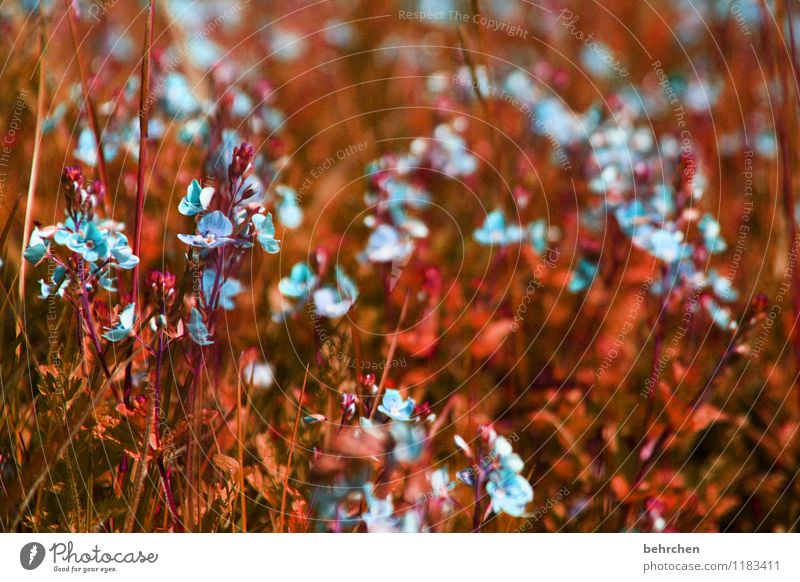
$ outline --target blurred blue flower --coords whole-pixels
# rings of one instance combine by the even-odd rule
[[[267,253],[274,254],[280,252],[280,244],[275,238],[275,228],[273,222],[271,212],[266,215],[256,214],[251,218],[256,230],[258,241]]]
[[[281,279],[278,287],[280,292],[283,296],[295,299],[303,299],[307,298],[312,288],[316,286],[317,278],[307,263],[297,263],[292,268],[289,276]]]
[[[210,338],[210,334],[208,329],[202,319],[202,315],[196,308],[192,308],[187,329],[192,340],[197,344],[201,346],[205,346],[212,345],[214,342]]]
[[[365,253],[368,260],[374,263],[383,263],[395,261],[401,261],[407,258],[412,252],[414,243],[406,237],[402,237],[396,228],[386,224],[381,224],[373,231],[368,240],[367,247]]]
[[[110,250],[111,254],[117,262],[118,266],[123,269],[131,269],[139,263],[139,258],[133,254],[132,249],[129,247],[127,238],[124,234],[116,233],[109,237],[111,245]]]
[[[387,389],[378,408],[378,410],[391,419],[398,421],[410,421],[416,404],[414,400],[410,398],[406,400],[403,399],[399,391],[394,389]]]
[[[571,276],[568,286],[568,290],[573,293],[578,293],[583,291],[590,287],[597,273],[598,269],[597,263],[592,262],[585,258],[581,258]]]
[[[229,236],[233,232],[233,227],[230,221],[222,212],[217,210],[203,216],[200,220],[197,226],[197,230],[198,234],[192,235],[178,234],[178,238],[184,243],[195,247],[208,248],[216,248],[226,244],[232,240]]]
[[[49,283],[42,279],[38,281],[40,285],[40,298],[45,299],[54,295],[62,297],[68,285],[67,272],[65,268],[59,265],[54,270],[52,277]]]
[[[207,187],[203,188],[197,180],[193,180],[188,188],[185,196],[181,199],[178,210],[182,214],[186,216],[193,216],[208,209],[215,192],[214,187]]]
[[[704,243],[708,251],[713,254],[720,253],[726,250],[727,244],[721,236],[721,228],[717,220],[711,214],[705,214],[699,222],[698,226],[703,237]]]
[[[112,342],[117,342],[122,340],[129,336],[133,328],[135,316],[135,304],[131,303],[123,309],[120,314],[118,322],[103,335],[103,337]]]
[[[34,264],[39,263],[45,256],[47,252],[48,242],[42,235],[42,234],[38,227],[34,227],[33,233],[31,233],[28,246],[23,253],[25,259]]]
[[[516,517],[524,515],[527,504],[533,500],[533,489],[525,478],[515,472],[507,470],[493,471],[486,486],[487,493],[491,496],[492,510],[496,513],[503,512]]]

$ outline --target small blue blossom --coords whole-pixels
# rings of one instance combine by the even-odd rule
[[[24,258],[33,264],[37,264],[47,255],[48,241],[43,237],[41,232],[38,227],[35,227],[30,237],[29,244],[23,253]]]
[[[410,398],[406,400],[403,399],[399,391],[394,389],[387,389],[378,408],[378,410],[391,419],[398,421],[410,421],[416,404],[414,400]]]
[[[82,230],[73,233],[68,236],[66,240],[66,246],[71,250],[79,254],[88,262],[94,262],[108,257],[110,251],[106,232],[100,230],[93,222],[85,223],[85,226]]]
[[[296,228],[301,224],[303,217],[303,213],[298,203],[297,194],[292,188],[284,185],[277,185],[276,192],[281,199],[277,204],[277,210],[280,221],[286,228],[292,229]]]
[[[281,279],[278,287],[281,294],[286,297],[294,299],[302,300],[307,298],[312,288],[316,286],[317,278],[307,263],[297,263],[292,268],[289,276]]]
[[[267,215],[255,214],[252,218],[253,225],[255,226],[258,241],[266,252],[272,254],[278,253],[280,249],[279,241],[275,239],[275,228],[273,222],[271,213],[267,213]]]
[[[399,524],[397,519],[394,515],[394,508],[391,495],[384,499],[380,499],[374,496],[372,483],[368,483],[364,485],[364,492],[367,505],[367,511],[362,514],[362,519],[366,525],[370,533],[391,533],[396,532]]]
[[[414,244],[410,239],[402,237],[396,228],[386,224],[380,224],[369,237],[365,253],[368,260],[374,263],[383,263],[395,261],[401,261],[407,258],[411,254]]]
[[[703,237],[704,243],[708,251],[713,254],[724,252],[728,246],[720,235],[721,228],[717,220],[709,214],[705,214],[699,222],[698,226]]]
[[[197,180],[193,180],[187,189],[187,194],[181,199],[178,211],[185,216],[194,216],[208,209],[216,190],[212,187],[207,187],[203,188]]]
[[[132,249],[129,247],[127,238],[124,234],[116,233],[109,237],[110,241],[110,250],[111,254],[117,262],[117,266],[126,270],[131,269],[139,263],[139,258],[133,254]]]
[[[398,422],[392,424],[389,431],[393,438],[395,443],[392,453],[393,459],[401,463],[413,463],[417,461],[421,458],[425,446],[426,433],[423,427],[419,424],[411,423]]]
[[[571,276],[568,286],[568,290],[573,293],[578,293],[588,289],[591,285],[598,271],[598,264],[585,258],[581,258]]]
[[[197,234],[193,235],[178,234],[178,238],[183,242],[191,246],[203,248],[216,248],[226,244],[232,240],[229,235],[233,232],[233,226],[229,219],[220,211],[216,210],[202,217],[197,226]]]
[[[195,308],[192,309],[187,327],[191,338],[195,343],[201,346],[205,346],[212,345],[214,342],[210,338],[210,334],[208,329],[202,319],[202,314]]]
[[[519,517],[524,516],[526,505],[533,500],[533,489],[526,479],[517,473],[509,470],[493,471],[486,485],[486,489],[491,499],[492,510],[496,513],[503,512],[512,516]]]
[[[128,337],[132,331],[135,317],[135,304],[131,303],[123,309],[120,314],[118,322],[103,335],[103,337],[112,342],[118,342]]]
[[[40,288],[41,291],[40,298],[46,299],[54,295],[59,297],[63,297],[68,285],[67,272],[65,268],[60,265],[58,265],[54,270],[52,277],[49,283],[42,279],[39,280]]]
[[[313,295],[314,303],[318,313],[324,317],[333,318],[337,318],[346,314],[352,306],[357,298],[359,293],[354,283],[344,272],[338,265],[336,268],[337,282],[337,288],[326,286],[316,290]]]

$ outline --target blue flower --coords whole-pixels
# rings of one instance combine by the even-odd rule
[[[546,251],[548,241],[548,229],[544,220],[540,219],[529,224],[527,228],[530,243],[540,256]]]
[[[37,226],[34,229],[30,237],[29,244],[23,253],[25,259],[34,264],[39,263],[45,256],[47,252],[48,242],[42,235],[42,233]]]
[[[711,269],[708,274],[708,281],[717,297],[725,302],[737,301],[739,294],[732,286],[730,279],[720,276],[715,269]]]
[[[391,419],[398,421],[409,421],[414,410],[416,402],[412,399],[403,400],[400,392],[394,389],[387,389],[382,399],[382,403],[378,406],[378,410]]]
[[[72,217],[67,217],[63,224],[59,223],[55,234],[53,238],[58,245],[65,246],[70,235],[79,231],[79,229],[76,225]],[[80,219],[81,225],[83,225],[82,219]]]
[[[310,267],[305,263],[297,263],[292,268],[290,275],[281,279],[278,287],[280,292],[283,296],[295,299],[305,299],[317,282],[317,279]]]
[[[71,250],[79,254],[88,262],[94,262],[100,259],[106,259],[109,255],[109,247],[107,239],[107,233],[98,229],[94,222],[88,222],[84,229],[69,235],[66,240],[66,246]]]
[[[713,254],[720,253],[726,250],[727,246],[724,240],[720,235],[721,229],[720,225],[714,217],[709,214],[705,214],[698,224],[700,230],[703,237],[704,243],[708,251]]]
[[[296,228],[301,224],[303,217],[303,213],[297,201],[297,195],[295,191],[287,186],[283,185],[276,186],[276,193],[281,197],[281,201],[277,205],[277,210],[280,221],[286,228],[292,229]]]
[[[68,285],[68,281],[66,276],[67,272],[65,268],[59,265],[55,268],[51,279],[49,283],[42,279],[39,280],[41,293],[40,296],[43,300],[55,295],[62,297]]]
[[[401,422],[399,423],[391,423],[390,432],[394,440],[395,444],[392,454],[393,459],[402,463],[412,463],[417,461],[421,458],[423,451],[426,437],[426,433],[423,427],[418,424]]]
[[[187,327],[191,338],[195,343],[201,346],[206,346],[211,345],[215,342],[209,338],[210,334],[202,319],[200,312],[195,308],[192,309]]]
[[[112,342],[117,342],[122,340],[129,336],[133,328],[135,316],[135,304],[131,303],[120,313],[118,323],[111,328],[109,328],[107,332],[103,334],[103,337]]]
[[[73,156],[80,161],[92,167],[96,166],[98,161],[97,152],[97,143],[93,131],[89,128],[84,128],[79,135],[77,148],[73,152]],[[117,148],[112,144],[112,140],[104,140],[103,151],[104,156],[107,161],[113,160],[116,156],[117,152]]]
[[[191,246],[205,248],[216,248],[226,244],[232,240],[229,236],[233,232],[233,227],[230,221],[222,212],[217,210],[203,216],[200,220],[197,226],[197,230],[198,234],[192,235],[179,234],[178,237],[182,242]]]
[[[200,184],[197,180],[193,180],[187,189],[187,194],[181,199],[178,210],[182,214],[186,216],[194,216],[208,209],[215,192],[214,187],[208,187],[202,188]]]
[[[358,297],[358,291],[352,280],[346,275],[342,269],[336,266],[337,284],[337,289],[330,286],[324,287],[315,291],[313,297],[315,306],[319,314],[324,317],[333,318],[337,318],[345,315]]]
[[[280,252],[280,244],[275,238],[275,229],[271,213],[266,213],[268,215],[256,214],[251,218],[256,230],[258,241],[267,253],[274,254]]]
[[[526,479],[517,473],[509,470],[492,471],[486,489],[491,498],[491,505],[494,513],[502,512],[517,517],[524,515],[527,504],[533,500],[533,489]]]
[[[139,258],[133,254],[132,249],[129,247],[127,238],[124,234],[118,233],[111,236],[111,245],[110,250],[111,254],[117,262],[118,266],[123,269],[131,269],[139,263]]]
[[[728,331],[732,330],[736,328],[736,322],[731,319],[731,311],[726,307],[720,305],[712,298],[708,297],[704,299],[703,304],[706,310],[712,318],[713,323],[723,330]]]
[[[161,98],[161,104],[164,110],[169,116],[180,119],[192,116],[200,110],[200,104],[192,92],[192,89],[184,76],[178,73],[168,73],[164,79],[163,84],[163,92]]]
[[[590,287],[598,271],[598,265],[584,258],[581,258],[571,276],[568,286],[568,290],[573,293],[581,292]]]
[[[228,311],[233,310],[235,307],[233,300],[242,290],[242,285],[237,279],[229,278],[221,282],[218,293],[218,302],[219,306]],[[206,269],[203,274],[203,290],[206,301],[210,301],[213,292],[213,288],[217,278],[217,273],[210,269]]]
[[[374,496],[373,491],[373,487],[371,483],[364,484],[365,499],[367,504],[367,512],[362,514],[362,519],[366,525],[370,533],[391,533],[397,531],[398,523],[398,519],[393,516],[394,512],[393,502],[390,495],[384,499],[380,499]]]
[[[369,261],[376,263],[383,263],[395,261],[401,261],[407,258],[411,253],[413,249],[413,241],[401,237],[399,232],[392,226],[385,224],[380,224],[369,237],[365,253]]]

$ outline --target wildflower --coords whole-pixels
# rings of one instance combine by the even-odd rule
[[[337,288],[326,286],[315,291],[313,295],[314,304],[319,314],[324,317],[333,318],[337,318],[346,314],[354,303],[358,296],[358,291],[355,285],[342,269],[337,266],[336,270],[337,278]]]
[[[34,264],[37,264],[46,256],[49,242],[44,238],[42,231],[36,226],[31,234],[28,246],[23,253],[25,259]]]
[[[590,287],[598,271],[598,264],[585,258],[581,258],[578,263],[576,268],[572,273],[568,286],[569,291],[573,293],[577,293],[585,290]]]
[[[240,146],[233,148],[232,159],[228,169],[228,177],[231,182],[235,180],[247,177],[253,168],[254,148],[250,143],[243,142]]]
[[[409,421],[414,410],[415,406],[415,401],[411,398],[404,400],[399,391],[392,389],[387,389],[382,399],[382,403],[378,406],[378,410],[391,419],[398,421]]]
[[[129,336],[133,328],[135,316],[135,304],[131,303],[123,309],[119,317],[118,323],[111,328],[109,328],[107,332],[103,334],[103,337],[112,342],[117,342],[122,340]]]
[[[301,224],[303,217],[303,213],[298,203],[297,194],[292,188],[284,185],[277,185],[276,192],[281,199],[277,204],[277,210],[280,221],[286,228],[295,229]]]
[[[212,345],[214,342],[210,338],[210,334],[208,329],[204,323],[200,312],[196,308],[192,308],[187,328],[191,338],[195,343],[201,346],[205,346]]]
[[[361,516],[370,533],[391,533],[397,531],[398,524],[398,520],[394,515],[394,508],[391,495],[383,499],[375,497],[373,493],[373,486],[370,482],[364,485],[364,493],[367,506],[367,511]]]
[[[208,209],[216,190],[212,187],[207,187],[203,188],[197,180],[193,180],[187,189],[187,194],[181,199],[178,210],[182,215],[189,216],[194,216]]]
[[[129,247],[127,238],[124,234],[116,233],[109,237],[111,242],[110,251],[116,262],[118,267],[125,269],[131,269],[139,263],[139,258],[133,254],[132,249]]]
[[[216,248],[226,244],[232,240],[229,235],[232,233],[233,229],[232,223],[222,212],[217,210],[203,216],[197,226],[197,234],[193,235],[178,234],[178,238],[184,243],[194,247],[207,248]]]
[[[66,246],[71,250],[78,253],[88,262],[94,262],[100,259],[106,259],[109,255],[109,247],[106,233],[102,231],[92,222],[88,222],[83,229],[69,235],[66,240]]]
[[[392,423],[389,431],[393,438],[395,443],[392,453],[393,459],[401,463],[412,463],[418,461],[422,455],[425,443],[426,433],[421,425],[412,423],[398,422],[400,423]]]
[[[274,254],[280,251],[280,243],[274,238],[275,232],[275,228],[273,222],[271,213],[267,213],[266,216],[261,214],[255,214],[252,218],[253,225],[255,226],[258,241],[267,253]]]
[[[492,510],[496,513],[503,512],[516,517],[522,516],[525,512],[526,505],[533,500],[533,489],[525,478],[515,472],[504,469],[492,472],[486,485],[486,489],[491,498]]]
[[[413,242],[407,239],[403,239],[397,229],[387,224],[380,224],[370,236],[367,243],[366,256],[369,261],[376,263],[382,263],[405,260],[411,253],[413,249]]]
[[[67,271],[63,266],[59,265],[54,270],[53,274],[49,283],[42,279],[38,281],[40,285],[40,296],[42,299],[46,299],[51,296],[55,295],[62,298],[68,285]]]
[[[297,263],[292,268],[289,277],[282,278],[278,286],[280,293],[286,297],[297,299],[303,299],[307,298],[312,288],[316,286],[317,278],[307,263]]]

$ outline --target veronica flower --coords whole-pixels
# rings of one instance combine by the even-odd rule
[[[275,238],[275,228],[273,222],[271,212],[266,215],[256,214],[252,217],[252,222],[255,227],[259,243],[267,253],[274,254],[280,252],[280,244]]]
[[[317,278],[307,263],[298,263],[293,266],[289,276],[281,279],[278,287],[281,294],[292,299],[306,299],[312,288],[316,286]]]
[[[399,391],[394,389],[387,389],[378,408],[378,410],[391,419],[398,421],[410,421],[416,404],[414,400],[410,398],[406,400],[403,399]]]
[[[192,308],[187,329],[189,332],[191,338],[197,345],[204,346],[212,345],[214,342],[210,338],[210,334],[208,329],[202,319],[202,315],[196,308]]]
[[[709,214],[705,214],[699,222],[698,226],[703,237],[704,243],[708,251],[713,254],[719,253],[725,251],[728,246],[720,235],[721,231],[721,227],[715,218]]]
[[[201,108],[199,101],[196,99],[188,82],[182,74],[172,72],[166,75],[163,82],[163,92],[161,96],[161,104],[163,109],[169,116],[179,119],[189,117],[199,112]]]
[[[722,330],[729,331],[736,328],[736,322],[731,319],[731,312],[729,308],[721,306],[717,301],[710,297],[704,297],[702,303],[703,305],[711,317],[713,322]]]
[[[122,340],[129,336],[133,328],[135,316],[135,304],[132,303],[125,307],[120,314],[118,322],[103,335],[103,337],[112,342],[117,342]]]
[[[280,221],[286,228],[295,229],[301,224],[303,217],[303,213],[297,201],[297,194],[293,189],[283,185],[278,185],[275,192],[281,197],[281,201],[277,205],[277,210]]]
[[[182,214],[186,216],[194,216],[208,209],[216,190],[212,187],[207,187],[203,188],[197,180],[193,180],[187,189],[187,194],[181,199],[178,210]]]
[[[568,286],[568,290],[573,293],[577,293],[585,290],[590,287],[598,271],[598,264],[585,258],[581,258],[571,276]]]
[[[68,236],[66,240],[66,246],[71,250],[79,254],[88,262],[94,262],[100,259],[106,259],[109,255],[109,247],[106,233],[102,231],[92,222],[88,222],[83,229]]]
[[[38,263],[46,256],[48,245],[48,241],[41,235],[43,234],[38,227],[36,226],[31,234],[28,246],[23,253],[24,258],[34,264]]]
[[[223,279],[220,277],[217,301],[219,306],[228,311],[234,310],[235,306],[233,299],[242,291],[242,286],[239,280],[232,278]],[[203,291],[206,302],[210,301],[214,290],[214,286],[217,281],[217,272],[211,269],[206,269],[203,274]]]
[[[337,288],[326,286],[315,291],[313,295],[314,303],[318,313],[322,316],[330,318],[337,318],[346,314],[352,306],[357,298],[359,293],[354,283],[344,272],[338,265],[336,268],[337,282]]]
[[[44,279],[39,279],[41,293],[40,296],[42,299],[46,299],[51,296],[56,295],[62,298],[68,285],[68,281],[66,276],[67,272],[65,268],[60,265],[58,265],[54,270],[52,277],[48,284]]]
[[[490,496],[492,509],[495,513],[503,512],[516,517],[524,515],[527,504],[533,500],[533,489],[525,478],[515,472],[506,470],[492,472],[486,486],[487,492]]]
[[[59,223],[53,238],[54,242],[62,246],[65,246],[70,235],[79,231],[79,227],[76,227],[75,223],[72,217],[70,216],[65,219],[64,223]],[[78,219],[81,224],[83,224],[82,219]]]
[[[412,463],[417,461],[421,458],[423,451],[426,437],[426,433],[423,427],[418,424],[412,423],[398,422],[391,425],[389,431],[394,440],[395,444],[391,454],[394,460],[401,463]]]
[[[118,266],[123,269],[131,269],[139,263],[139,258],[133,254],[132,249],[129,247],[127,238],[124,234],[119,233],[109,236],[111,244],[110,251],[116,261]]]
[[[407,258],[412,252],[414,243],[407,238],[403,239],[397,229],[387,224],[380,224],[369,237],[365,254],[369,261],[376,263],[383,263],[395,261],[401,261]]]
[[[370,533],[391,533],[397,531],[398,521],[394,516],[394,508],[391,496],[381,500],[373,495],[373,487],[371,483],[364,484],[365,499],[367,504],[367,512],[362,514],[362,519],[366,525]]]
[[[232,223],[222,212],[217,210],[203,216],[200,220],[197,226],[197,234],[193,235],[177,234],[178,238],[184,243],[194,247],[207,248],[216,248],[226,244],[232,240],[229,235],[232,233],[233,229]]]

